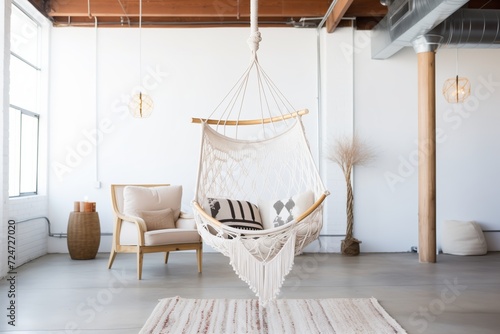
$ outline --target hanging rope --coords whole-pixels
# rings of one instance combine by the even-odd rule
[[[235,138],[239,138],[239,125],[261,125],[258,135],[262,138],[269,138],[283,131],[286,126],[277,126],[278,122],[287,120],[308,112],[307,110],[297,111],[262,68],[257,57],[257,52],[262,39],[258,27],[258,0],[250,0],[250,34],[246,42],[251,50],[251,56],[249,64],[246,70],[222,100],[210,114],[207,119],[193,118],[192,122],[201,123],[207,122],[216,126],[217,131],[221,126],[220,133]],[[252,117],[248,120],[247,116],[251,113]]]
[[[247,42],[252,52],[253,57],[256,58],[257,54],[257,50],[259,49],[259,44],[262,39],[259,31],[258,30],[258,0],[251,0],[250,9],[250,25],[251,31],[250,36]]]

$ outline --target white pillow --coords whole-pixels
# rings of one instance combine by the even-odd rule
[[[314,195],[312,191],[307,191],[285,199],[268,201],[259,205],[264,226],[264,229],[268,229],[284,225],[294,220],[308,209],[314,204]]]
[[[261,230],[263,227],[260,212],[257,206],[247,201],[234,200],[219,198],[208,198],[204,206],[204,210],[220,222],[229,226],[236,228],[250,230]]]
[[[182,198],[182,186],[178,185],[174,185],[170,186],[145,187],[139,186],[126,186],[123,191],[124,203],[123,210],[126,215],[139,216],[139,212],[148,211],[162,210],[170,207],[173,210],[175,222],[179,218]]]

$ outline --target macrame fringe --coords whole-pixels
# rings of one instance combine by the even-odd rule
[[[323,222],[315,216],[322,214],[321,206],[299,223],[290,225],[285,231],[264,234],[260,235],[245,236],[240,234],[232,234],[230,239],[224,229],[214,226],[206,220],[195,210],[194,214],[198,231],[205,243],[229,258],[234,271],[246,283],[259,299],[260,304],[264,307],[278,296],[285,279],[293,267],[295,255],[299,254],[306,245],[317,238]]]
[[[230,253],[230,263],[239,278],[246,282],[259,299],[259,303],[265,308],[267,303],[275,299],[279,293],[286,276],[291,270],[294,264],[295,248],[295,233],[292,233],[279,252],[268,262],[262,262],[255,258],[246,248],[241,239],[237,239],[231,242]]]

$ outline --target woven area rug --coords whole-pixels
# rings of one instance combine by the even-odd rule
[[[354,333],[372,333],[376,334],[393,333],[406,333],[402,327],[384,310],[375,298],[351,299],[347,298],[327,299],[279,299],[270,303],[264,308],[260,306],[257,299],[186,299],[178,297],[161,299],[144,326],[140,333],[258,333],[284,333],[288,334],[339,333],[343,334]]]

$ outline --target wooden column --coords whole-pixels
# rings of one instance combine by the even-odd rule
[[[419,245],[419,262],[432,263],[436,262],[436,143],[435,132],[436,128],[435,105],[435,51],[418,52],[418,143],[419,153],[418,158],[419,162],[418,173],[418,190],[419,194],[418,199]]]

